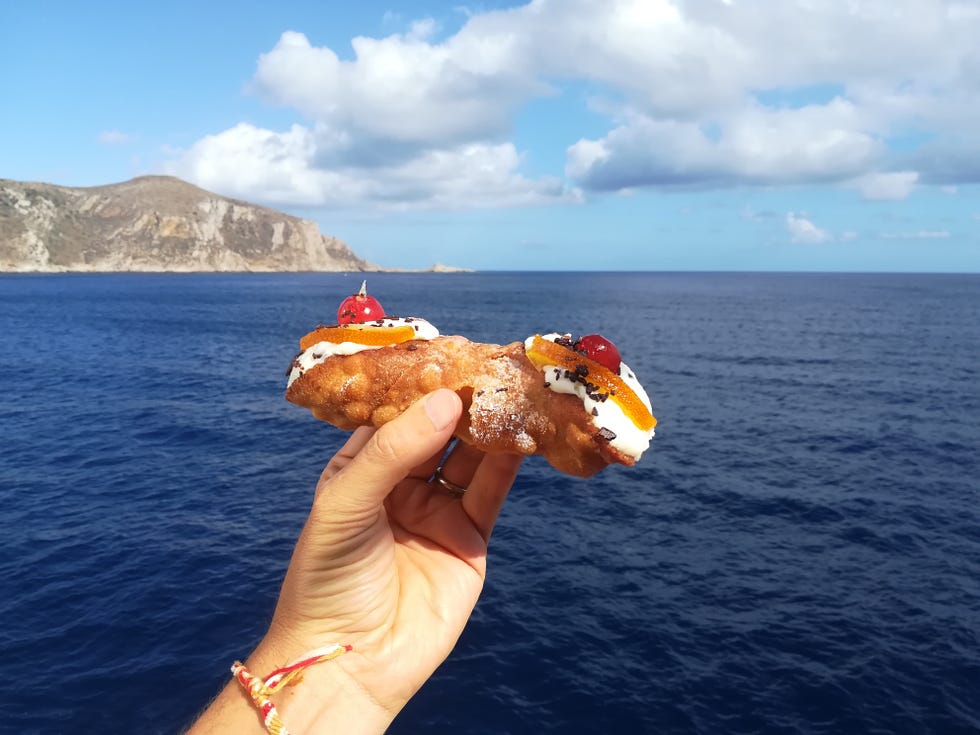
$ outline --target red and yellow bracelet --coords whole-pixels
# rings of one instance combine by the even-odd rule
[[[248,671],[242,662],[236,661],[231,668],[231,672],[249,695],[260,712],[266,730],[273,735],[289,735],[289,730],[285,727],[271,698],[272,694],[286,686],[307,667],[336,658],[341,655],[352,650],[350,645],[331,644],[311,651],[282,667],[276,669],[264,680]]]

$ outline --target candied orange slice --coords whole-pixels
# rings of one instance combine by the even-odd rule
[[[654,428],[657,422],[643,402],[623,379],[599,363],[561,345],[536,335],[526,353],[532,364],[541,369],[548,365],[553,365],[581,375],[583,380],[596,386],[598,390],[609,395],[609,399],[615,402],[638,428],[644,431],[648,431]],[[587,373],[583,375],[582,366],[586,369]]]
[[[315,344],[325,341],[337,344],[348,342],[370,346],[386,346],[411,341],[415,336],[415,330],[411,325],[390,326],[379,326],[372,324],[350,324],[341,326],[328,327],[322,326],[302,337],[300,341],[300,347],[303,351]]]

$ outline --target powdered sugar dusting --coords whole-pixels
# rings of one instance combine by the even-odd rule
[[[498,443],[502,437],[514,437],[517,450],[530,454],[537,450],[537,444],[526,430],[532,408],[520,387],[522,383],[521,368],[513,358],[506,357],[488,362],[488,374],[481,379],[481,384],[474,386],[472,404],[469,412],[471,421],[470,431],[476,441],[491,444]]]

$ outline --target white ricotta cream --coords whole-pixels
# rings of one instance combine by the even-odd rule
[[[565,368],[546,364],[542,369],[546,383],[550,389],[558,393],[570,394],[578,396],[597,429],[605,429],[616,435],[609,442],[615,448],[637,459],[647,450],[656,430],[643,431],[628,417],[614,400],[595,400],[581,381],[567,377]],[[621,363],[619,376],[652,413],[652,407],[649,397],[626,363]],[[567,335],[553,333],[542,336],[545,340],[554,341]],[[535,336],[531,336],[525,342],[525,348],[530,349]]]
[[[378,349],[384,345],[366,345],[354,342],[348,342],[336,343],[328,341],[322,341],[312,345],[297,356],[293,362],[288,379],[287,388],[297,379],[307,371],[331,357],[336,356],[351,355],[366,350]],[[367,323],[371,326],[396,328],[394,327],[410,326],[414,329],[415,335],[411,341],[419,340],[427,341],[439,336],[439,330],[425,319],[414,317],[401,318],[397,317],[387,317]]]

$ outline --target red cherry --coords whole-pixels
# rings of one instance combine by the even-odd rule
[[[372,296],[366,294],[366,281],[364,281],[358,293],[345,298],[339,306],[337,316],[337,324],[364,323],[374,321],[385,317],[384,309],[378,301]]]
[[[619,374],[621,358],[618,350],[612,342],[597,334],[582,336],[575,345],[575,349],[587,357],[602,365],[615,374]]]

